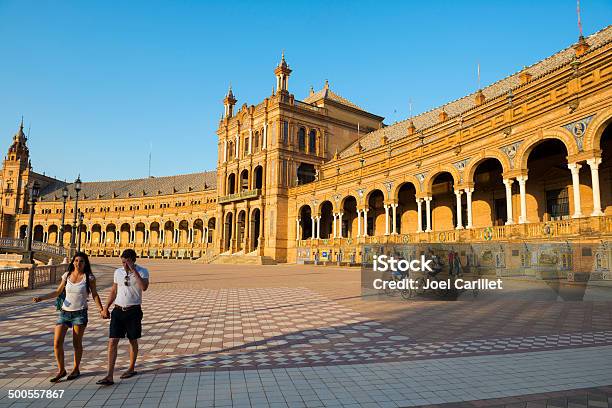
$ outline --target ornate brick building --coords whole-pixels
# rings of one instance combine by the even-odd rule
[[[317,253],[331,260],[360,261],[362,244],[431,242],[608,241],[612,231],[612,25],[539,62],[456,101],[387,127],[380,116],[367,112],[331,90],[328,84],[299,101],[290,91],[289,80],[292,71],[283,57],[274,72],[278,82],[271,95],[255,106],[244,104],[238,109],[231,88],[224,99],[225,113],[219,124],[217,172],[133,180],[83,183],[78,206],[85,219],[79,235],[84,249],[95,255],[115,255],[125,247],[134,247],[143,256],[191,258],[220,262],[312,261]],[[24,236],[28,220],[27,187],[34,179],[43,185],[43,196],[36,208],[34,239],[56,244],[63,229],[65,245],[71,232],[75,193],[73,184],[67,185],[66,225],[61,228],[63,182],[33,172],[22,127],[15,136],[2,168],[2,236]]]

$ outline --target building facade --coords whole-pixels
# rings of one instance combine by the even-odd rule
[[[387,127],[381,117],[364,110],[331,90],[329,84],[300,101],[290,92],[289,81],[292,72],[284,57],[275,69],[276,87],[260,104],[238,106],[231,88],[224,99],[224,114],[218,125],[218,158],[216,172],[133,180],[83,183],[77,207],[85,214],[79,232],[82,248],[95,255],[116,255],[125,247],[135,247],[141,256],[160,257],[201,258],[204,262],[240,262],[253,259],[283,262],[309,262],[323,255],[326,260],[359,263],[363,244],[443,242],[608,241],[612,232],[612,25],[537,63],[461,99]],[[22,126],[15,136],[2,168],[2,237],[25,236],[28,220],[28,186],[36,179],[44,188],[35,212],[34,240],[67,245],[74,226],[75,186],[33,172]],[[65,211],[62,189],[69,190]]]

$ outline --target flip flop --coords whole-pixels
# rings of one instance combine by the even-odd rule
[[[95,383],[98,385],[107,386],[113,385],[114,383],[114,382],[106,378],[99,380]]]
[[[72,372],[71,374],[67,376],[66,380],[69,381],[76,379],[80,376],[80,372]]]
[[[132,372],[127,372],[123,373],[120,377],[122,379],[127,379],[132,377],[138,374],[136,371],[130,371]]]
[[[50,382],[55,383],[59,381],[59,380],[67,375],[67,373],[68,372],[64,371],[63,372],[55,376],[49,380]]]

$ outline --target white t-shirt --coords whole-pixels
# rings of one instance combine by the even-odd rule
[[[123,267],[116,269],[114,276],[114,281],[117,285],[117,295],[114,303],[119,306],[124,307],[135,305],[140,305],[142,301],[142,291],[138,285],[133,272],[127,273]],[[134,266],[144,280],[149,278],[149,274],[148,270],[138,265]],[[127,287],[125,278],[128,274]]]
[[[77,283],[72,283],[70,279],[67,279],[68,275],[68,271],[62,275],[62,280],[66,281],[65,288],[65,298],[62,306],[62,310],[67,311],[79,311],[87,308],[88,293],[87,293],[85,277]],[[96,279],[91,273],[90,278],[90,282]]]

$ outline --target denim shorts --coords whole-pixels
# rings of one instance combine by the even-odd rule
[[[59,311],[58,318],[56,325],[65,325],[71,327],[74,325],[87,325],[88,321],[88,316],[87,309],[83,309],[78,311],[65,311],[63,310]]]

